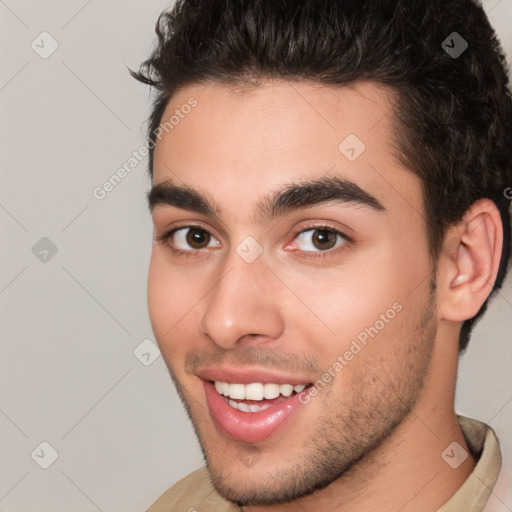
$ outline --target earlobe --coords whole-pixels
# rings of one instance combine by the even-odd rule
[[[440,294],[440,313],[443,319],[457,322],[461,322],[475,316],[491,292],[498,272],[501,255],[503,239],[503,232],[500,214],[495,204],[486,198],[474,203],[464,216],[460,223],[450,229],[446,237],[445,251],[441,255],[439,265],[440,272],[439,277],[442,290]]]

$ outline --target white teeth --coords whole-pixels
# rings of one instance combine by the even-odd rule
[[[286,397],[290,396],[292,393],[294,389],[294,387],[290,384],[283,384],[279,386],[280,392],[280,394],[284,395]]]
[[[259,412],[268,408],[271,407],[271,404],[267,404],[259,405],[253,404],[249,405],[243,402],[236,402],[233,400],[229,399],[228,402],[230,406],[243,412],[250,413],[248,412],[254,413]]]
[[[266,409],[272,406],[270,404],[256,405],[252,404],[248,407],[250,408],[250,412],[258,412]]]
[[[245,398],[245,387],[247,387],[243,384],[228,384],[229,388],[229,392],[228,394],[231,398],[244,400]]]
[[[264,395],[265,399],[273,399],[278,397],[280,393],[280,388],[279,384],[269,383],[265,383],[264,386]]]
[[[250,406],[242,402],[234,402],[233,400],[229,400],[228,402],[230,406],[237,409],[248,413],[253,411],[250,410]]]
[[[298,393],[305,389],[306,385],[302,384],[298,385],[270,383],[251,383],[247,384],[231,383],[220,381],[215,381],[215,388],[218,393],[230,398],[240,400],[249,400],[260,401],[264,399],[270,400],[276,398],[281,394],[288,398],[294,391]],[[237,409],[239,404],[236,402],[232,402],[237,404]]]
[[[262,400],[264,397],[264,385],[261,383],[250,383],[245,386],[245,398],[248,400]]]

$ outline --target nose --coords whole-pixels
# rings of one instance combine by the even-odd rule
[[[204,298],[200,324],[201,333],[208,335],[215,344],[226,350],[233,348],[245,340],[258,343],[279,338],[284,329],[284,321],[280,306],[283,302],[278,295],[282,292],[279,281],[268,268],[262,256],[251,263],[246,262],[235,253],[225,263],[222,274],[219,274],[211,292]]]

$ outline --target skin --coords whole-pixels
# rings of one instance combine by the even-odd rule
[[[153,184],[168,180],[187,185],[208,196],[222,210],[215,218],[161,204],[152,210],[155,238],[177,225],[199,225],[212,235],[213,245],[199,250],[180,241],[178,248],[196,252],[189,257],[175,255],[171,250],[173,239],[154,243],[148,278],[148,307],[154,334],[198,436],[214,486],[225,497],[244,506],[245,511],[433,511],[452,497],[476,465],[472,454],[455,470],[440,455],[454,441],[469,452],[453,408],[458,358],[458,337],[462,320],[473,316],[490,293],[497,273],[502,241],[502,228],[496,205],[485,199],[474,204],[462,221],[448,230],[435,273],[429,258],[420,179],[393,159],[390,111],[394,97],[389,89],[369,82],[339,89],[316,84],[273,81],[247,91],[235,91],[220,83],[186,86],[171,98],[163,120],[193,96],[199,105],[156,143]],[[195,372],[205,365],[242,368],[272,369],[316,383],[364,328],[371,326],[396,302],[403,307],[355,357],[278,432],[256,445],[231,440],[218,431],[209,415],[202,383]],[[377,198],[387,210],[383,213],[352,204],[319,205],[282,216],[271,222],[259,223],[254,207],[264,196],[297,179],[316,178],[327,175],[350,179]],[[324,252],[312,243],[314,231],[301,243],[294,234],[327,223],[353,238],[353,244],[339,239],[341,246]],[[350,132],[363,141],[367,149],[352,163],[337,148]],[[264,252],[252,263],[245,262],[235,250],[248,235],[258,241]],[[249,468],[242,462],[244,454],[257,454],[257,462]]]

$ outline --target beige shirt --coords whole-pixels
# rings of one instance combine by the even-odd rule
[[[491,427],[481,422],[457,414],[458,420],[468,445],[478,460],[474,470],[459,489],[437,512],[512,512],[512,477],[508,468],[501,468],[502,460],[499,444],[495,434]],[[206,468],[201,468],[178,482],[168,490],[149,508],[147,512],[240,512],[241,508],[227,501],[218,494],[212,485]]]

